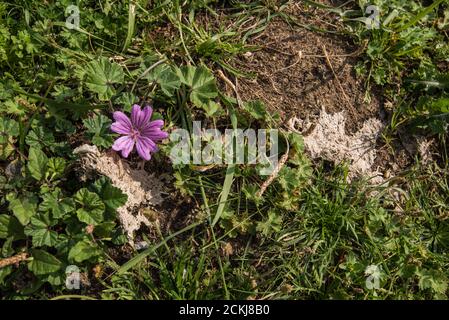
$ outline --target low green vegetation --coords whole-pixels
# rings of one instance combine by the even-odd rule
[[[162,145],[151,161],[166,168],[180,197],[194,203],[189,223],[161,234],[140,252],[129,246],[115,213],[128,197],[105,176],[96,176],[83,182],[78,176],[79,164],[73,149],[87,142],[102,151],[108,151],[118,136],[110,130],[114,110],[129,113],[134,103],[154,105],[153,119],[164,119],[166,132],[180,127],[192,131],[192,120],[201,120],[211,128],[280,128],[282,120],[260,101],[242,101],[220,74],[228,75],[227,80],[250,76],[232,66],[232,58],[257,49],[248,41],[262,32],[273,19],[284,19],[300,29],[286,9],[295,3],[308,8],[323,7],[312,1],[177,1],[30,1],[0,1],[0,297],[7,299],[46,299],[77,295],[81,298],[120,299],[440,299],[448,298],[449,264],[449,182],[446,146],[449,116],[449,9],[447,1],[353,1],[342,7],[326,8],[342,17],[341,33],[364,50],[354,70],[365,80],[367,93],[380,86],[389,105],[389,125],[380,144],[393,147],[402,131],[411,131],[433,139],[437,151],[431,164],[416,156],[413,163],[380,186],[372,186],[363,179],[347,182],[347,164],[332,165],[307,158],[301,135],[280,129],[280,155],[288,153],[288,160],[262,195],[257,194],[267,177],[258,174],[258,165],[201,166],[168,164],[172,143]],[[367,5],[378,5],[381,25],[393,11],[398,12],[387,25],[368,30],[363,19]],[[66,269],[75,264],[83,275],[81,290],[71,290],[66,287]],[[70,29],[66,24],[73,4],[80,6],[80,28]],[[23,253],[25,258],[2,267],[2,263]]]

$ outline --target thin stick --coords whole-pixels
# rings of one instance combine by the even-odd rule
[[[0,269],[8,266],[20,263],[21,261],[25,261],[28,257],[28,254],[26,253],[21,253],[14,256],[6,258],[0,260]]]
[[[351,104],[349,97],[346,94],[336,73],[335,72],[330,60],[328,54],[324,45],[322,47],[324,55],[325,55],[326,61],[332,72],[342,93],[346,100],[348,104],[352,106],[352,102]]]
[[[244,107],[243,106],[243,103],[237,90],[236,85],[234,85],[230,79],[226,77],[222,71],[223,70],[218,70],[217,72],[220,78],[226,82],[233,90],[236,96],[237,101],[240,108]]]
[[[256,194],[257,197],[261,197],[270,184],[271,184],[278,175],[279,172],[288,160],[288,152],[286,152],[281,158],[275,169],[268,179],[263,183],[260,189]]]

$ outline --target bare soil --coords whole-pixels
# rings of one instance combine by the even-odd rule
[[[239,92],[244,100],[259,99],[266,103],[270,111],[277,111],[284,121],[292,117],[299,117],[303,119],[316,119],[323,107],[329,113],[345,111],[347,119],[346,131],[351,134],[362,128],[364,122],[371,118],[384,118],[381,95],[378,88],[371,89],[371,93],[367,92],[364,77],[355,75],[354,67],[358,62],[363,48],[355,45],[348,39],[341,35],[312,30],[287,22],[283,19],[277,17],[268,26],[263,33],[251,40],[250,44],[258,46],[259,50],[241,57],[233,64],[239,69],[254,75],[254,79],[239,79]],[[338,17],[324,10],[314,9],[305,9],[302,5],[294,4],[288,9],[288,13],[295,17],[300,24],[322,29],[338,30]]]

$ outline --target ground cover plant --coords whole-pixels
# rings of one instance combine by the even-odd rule
[[[373,0],[347,1],[271,0],[249,1],[188,0],[22,1],[0,1],[0,298],[9,299],[448,299],[449,199],[447,140],[449,117],[449,7],[447,1]],[[203,149],[221,140],[206,129],[278,130],[277,166],[267,174],[262,174],[263,163],[212,163]],[[195,121],[201,121],[201,150],[195,149],[193,138],[186,145],[199,162],[174,162],[180,132],[195,133]],[[252,154],[249,138],[230,144],[242,149],[247,160]]]

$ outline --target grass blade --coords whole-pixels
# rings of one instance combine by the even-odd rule
[[[126,51],[131,43],[135,28],[136,5],[131,0],[129,4],[128,19],[128,25],[127,36],[123,47],[122,52],[126,52]]]
[[[212,223],[212,227],[213,226],[217,223],[221,216],[224,210],[225,206],[233,181],[235,170],[235,164],[230,164],[227,169],[226,171],[226,175],[225,180],[223,185],[223,189],[219,200],[219,206],[218,206],[216,214]]]
[[[413,26],[414,25],[427,15],[433,10],[437,7],[442,3],[448,0],[436,0],[433,4],[425,8],[410,21],[399,30],[402,31],[403,31]]]
[[[164,245],[170,240],[181,234],[194,228],[198,226],[203,223],[201,220],[200,222],[194,223],[168,236],[159,243],[145,250],[131,259],[120,267],[118,271],[119,274],[122,274],[126,272],[135,266],[140,262],[146,257],[152,253],[160,247]]]

